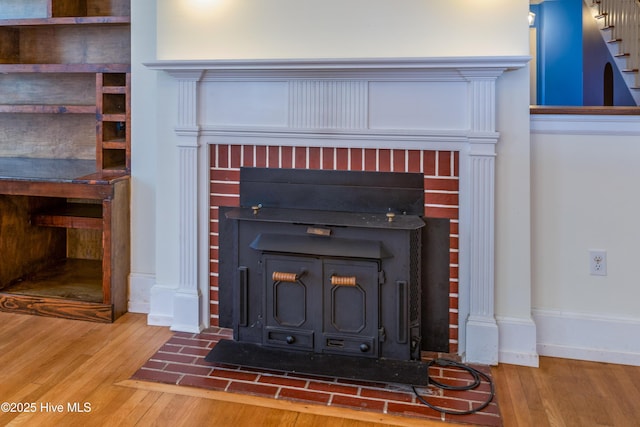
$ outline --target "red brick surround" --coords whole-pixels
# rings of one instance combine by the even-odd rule
[[[218,206],[239,206],[239,167],[299,168],[312,169],[424,173],[425,187],[425,216],[430,217],[451,219],[450,232],[450,302],[449,306],[450,320],[450,353],[458,353],[458,276],[459,158],[458,151],[409,150],[401,149],[309,147],[240,145],[228,145],[211,145],[210,168],[210,311],[212,326],[219,326],[218,305]]]

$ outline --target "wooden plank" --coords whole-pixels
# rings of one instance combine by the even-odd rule
[[[0,114],[0,156],[12,158],[51,158],[55,159],[66,158],[90,160],[94,158],[95,128],[95,116],[91,114]]]
[[[126,120],[126,113],[104,113],[100,118],[105,121],[114,122],[125,122]]]
[[[72,64],[131,63],[129,26],[69,26],[20,27],[20,62],[24,64]]]
[[[11,195],[28,195],[33,196],[56,197],[91,198],[104,198],[111,197],[113,190],[112,186],[108,184],[74,183],[60,183],[56,182],[50,183],[22,181],[23,180],[0,180],[0,194]]]
[[[73,203],[69,203],[61,206],[56,206],[54,209],[36,213],[32,217],[32,221],[33,225],[56,227],[102,230],[102,206],[95,204]]]
[[[0,27],[17,27],[40,26],[85,25],[128,25],[131,21],[130,16],[90,16],[88,17],[64,17],[42,18],[29,18],[7,19],[0,19]]]
[[[131,65],[127,63],[19,63],[8,63],[5,61],[1,61],[0,66],[0,73],[92,73],[103,72],[108,73],[112,72],[117,73],[130,71]]]
[[[16,105],[18,109],[24,106],[46,106],[82,108],[84,112],[95,114],[95,78],[90,73],[76,74],[63,73],[59,74],[48,73],[40,74],[21,74],[0,74],[0,87],[2,87],[2,97],[0,101],[2,107]]]
[[[118,139],[106,141],[105,140],[102,144],[102,148],[105,149],[114,149],[125,150],[126,148],[126,142],[123,137],[122,139]]]
[[[102,89],[102,93],[119,94],[126,94],[127,90],[127,88],[122,86],[103,86]]]
[[[77,105],[0,105],[0,113],[16,113],[39,114],[95,114],[95,105],[89,105],[83,106]]]
[[[565,115],[640,115],[640,107],[612,106],[542,106],[534,105],[530,107],[530,114],[542,114]]]
[[[72,301],[60,298],[51,298],[13,294],[0,292],[0,311],[61,318],[77,320],[81,320],[105,323],[109,323],[113,321],[112,307],[110,305]]]
[[[104,283],[111,283],[107,294],[106,289],[104,302],[110,302],[114,309],[114,318],[118,318],[128,310],[128,280],[130,272],[130,186],[129,180],[117,182],[114,186],[114,197],[110,200],[105,200],[103,204],[104,218],[103,244],[105,248],[103,263],[104,275]]]

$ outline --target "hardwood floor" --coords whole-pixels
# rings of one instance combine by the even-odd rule
[[[505,427],[518,426],[574,426],[578,427],[591,426],[614,426],[627,427],[640,425],[640,367],[636,367],[554,358],[542,357],[539,368],[527,368],[504,364],[492,369]]]
[[[6,313],[0,313],[0,365],[3,369],[0,384],[0,402],[9,402],[17,412],[0,411],[0,425],[57,426],[182,426],[206,425],[227,426],[285,426],[300,427],[331,426],[354,427],[393,425],[422,426],[448,425],[443,423],[367,414],[360,412],[295,403],[153,383],[139,383],[128,379],[173,333],[165,327],[146,326],[146,316],[128,313],[113,324],[102,324]],[[631,426],[640,418],[640,368],[547,358],[542,358],[540,369],[501,365],[493,370],[505,426],[590,426],[594,425]]]

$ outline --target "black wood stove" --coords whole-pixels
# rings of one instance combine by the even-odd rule
[[[222,323],[231,322],[235,342],[254,345],[271,355],[294,351],[293,355],[309,355],[316,360],[334,355],[363,358],[407,361],[420,359],[422,335],[423,239],[425,224],[423,178],[422,174],[245,168],[241,172],[239,208],[220,208],[220,297]],[[212,351],[207,360],[230,362],[226,356],[219,360]],[[247,349],[229,349],[230,354],[240,354]],[[267,356],[252,356],[254,365]]]

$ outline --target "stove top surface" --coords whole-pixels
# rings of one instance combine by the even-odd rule
[[[304,224],[312,226],[336,226],[370,228],[416,230],[425,226],[425,221],[418,215],[394,214],[390,218],[387,213],[367,213],[315,210],[283,208],[239,207],[226,212],[226,218],[236,220],[270,222]]]

